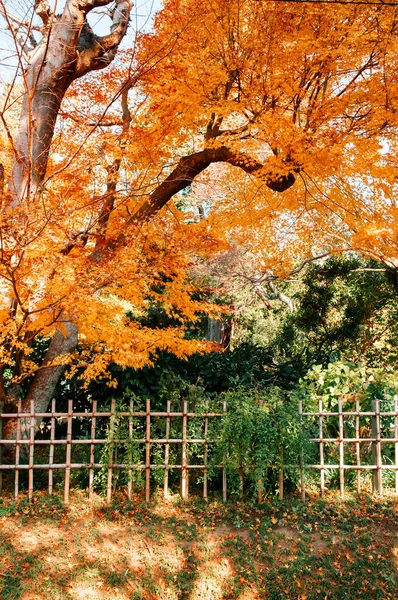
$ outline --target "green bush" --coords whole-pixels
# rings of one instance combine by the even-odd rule
[[[277,486],[278,472],[283,466],[285,480],[292,486],[297,485],[300,475],[300,466],[305,464],[309,459],[312,448],[309,442],[309,433],[302,425],[299,414],[297,400],[294,394],[288,395],[278,387],[271,387],[261,390],[241,387],[223,394],[223,399],[227,402],[228,410],[222,421],[219,437],[213,458],[214,464],[222,464],[228,473],[228,487],[231,492],[242,496],[245,489],[252,495],[263,489],[267,492],[275,493]]]

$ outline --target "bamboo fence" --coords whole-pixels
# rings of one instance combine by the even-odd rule
[[[398,495],[398,396],[394,396],[394,409],[381,411],[380,399],[372,400],[371,411],[361,411],[359,402],[355,400],[355,408],[344,409],[341,397],[338,402],[337,410],[325,410],[320,399],[318,411],[304,412],[302,402],[298,403],[300,418],[317,419],[319,429],[319,436],[312,438],[311,442],[317,444],[319,449],[319,464],[306,465],[306,469],[317,469],[320,473],[320,494],[324,496],[326,488],[325,476],[328,471],[339,470],[339,489],[341,497],[344,497],[346,473],[352,470],[356,471],[356,491],[360,494],[362,485],[361,474],[370,470],[372,474],[372,491],[383,496],[383,482],[382,473],[389,470],[395,472],[394,491]],[[331,455],[330,448],[338,450],[338,462],[331,463],[325,462],[325,453],[328,448]],[[336,423],[337,436],[328,435],[331,419]],[[388,464],[385,456],[383,462],[383,448],[386,444],[390,446],[390,455]],[[346,461],[346,447],[354,447],[356,452],[350,451],[350,462]],[[371,454],[371,464],[363,462],[368,458]],[[347,428],[351,431],[352,435],[347,434]],[[383,420],[386,421],[383,427]]]
[[[126,494],[131,499],[133,491],[133,474],[139,472],[144,476],[145,498],[149,502],[151,491],[151,472],[161,469],[164,498],[169,495],[170,488],[169,477],[172,470],[180,471],[180,493],[183,500],[189,497],[189,471],[202,471],[202,493],[204,498],[208,498],[208,490],[211,447],[217,440],[209,437],[209,424],[212,419],[219,419],[228,411],[225,401],[220,412],[189,412],[188,404],[185,400],[180,411],[172,411],[171,402],[167,401],[166,411],[151,411],[150,400],[146,401],[145,410],[135,410],[132,401],[127,410],[118,410],[113,399],[109,410],[99,411],[95,399],[89,412],[74,410],[73,401],[69,400],[66,412],[57,412],[54,399],[48,413],[36,412],[32,402],[29,412],[23,412],[19,401],[16,413],[4,413],[0,405],[0,495],[3,471],[14,473],[13,492],[16,500],[21,492],[20,474],[27,471],[27,495],[32,500],[34,492],[34,473],[39,470],[48,472],[47,490],[50,495],[54,490],[54,472],[64,471],[63,486],[64,502],[69,502],[72,470],[88,470],[88,497],[93,498],[96,481],[95,475],[100,471],[105,474],[107,502],[111,501],[118,473],[123,469],[126,474]],[[298,469],[301,482],[301,497],[305,499],[308,472],[319,472],[320,492],[323,496],[327,488],[326,474],[338,469],[340,495],[344,496],[347,472],[355,470],[357,475],[356,488],[359,494],[362,484],[361,473],[372,471],[372,491],[383,495],[382,471],[395,470],[395,493],[398,494],[398,397],[394,398],[394,410],[380,411],[380,400],[374,400],[371,411],[361,411],[358,401],[346,411],[340,398],[336,410],[325,410],[320,400],[317,411],[305,412],[301,403],[297,409],[304,428],[306,423],[317,424],[318,436],[309,440],[318,447],[319,463],[306,465],[302,454],[295,465],[283,465],[283,451],[280,452],[280,465],[266,465],[278,470],[279,498],[284,498],[284,470]],[[16,419],[15,439],[2,439],[2,419]],[[192,438],[189,432],[189,423],[192,418],[201,421],[200,435]],[[227,471],[221,463],[221,480],[223,501],[227,500]],[[73,462],[75,446],[85,447],[86,462]],[[74,423],[86,423],[84,439],[74,436]],[[48,433],[44,440],[37,436],[38,423],[46,421]],[[196,447],[201,446],[201,462],[197,464],[190,462]],[[62,439],[56,438],[57,426],[61,423],[65,424]],[[11,447],[12,460],[3,461],[6,446]],[[161,430],[165,437],[155,437],[159,429],[154,422],[163,419]],[[383,448],[389,443],[390,462],[386,464]],[[162,457],[155,460],[154,450],[163,447]],[[329,456],[338,457],[338,462],[328,462]],[[175,430],[181,433],[179,437],[170,437]],[[120,431],[125,433],[125,439],[119,439]],[[117,429],[123,420],[124,429]],[[40,448],[41,461],[36,459]],[[125,452],[120,459],[121,446]],[[170,461],[174,455],[179,460]],[[57,462],[61,454],[64,460]],[[355,449],[348,452],[347,446]],[[260,489],[259,500],[263,497]],[[98,451],[102,450],[101,460]]]
[[[209,446],[217,440],[208,438],[209,420],[222,416],[226,409],[226,404],[223,405],[223,412],[188,412],[188,404],[185,400],[181,411],[171,411],[171,401],[167,401],[166,412],[151,411],[150,400],[146,401],[145,411],[135,411],[132,401],[128,411],[117,411],[115,400],[111,401],[110,409],[106,411],[98,410],[96,401],[92,401],[92,410],[81,412],[73,410],[73,400],[69,400],[67,412],[57,412],[54,399],[49,413],[36,412],[33,401],[29,412],[22,412],[20,400],[16,413],[5,413],[0,411],[0,458],[3,454],[5,445],[13,448],[13,461],[6,463],[0,462],[0,495],[2,486],[2,471],[14,471],[14,496],[17,500],[21,490],[20,481],[20,471],[28,471],[27,497],[32,500],[34,491],[34,471],[39,470],[48,471],[48,493],[52,494],[54,490],[54,471],[59,470],[64,471],[64,502],[68,503],[71,486],[71,470],[88,469],[88,486],[89,498],[93,497],[96,471],[106,469],[106,498],[110,503],[114,487],[113,482],[115,471],[127,470],[127,494],[130,499],[133,492],[132,473],[137,470],[144,473],[146,502],[150,500],[151,471],[159,469],[164,470],[163,483],[163,493],[166,498],[169,494],[169,474],[172,469],[180,470],[180,490],[182,499],[187,500],[189,493],[189,470],[198,470],[203,472],[203,497],[208,498]],[[72,434],[74,420],[90,420],[90,436],[85,439],[74,438]],[[204,436],[200,438],[188,437],[188,419],[203,419]],[[2,439],[2,419],[16,419],[16,435],[14,439]],[[74,446],[89,446],[89,462],[72,462],[72,450]],[[203,446],[203,464],[189,464],[190,446],[199,444]],[[155,438],[151,436],[153,420],[157,418],[165,419],[165,438]],[[126,439],[115,439],[115,420],[125,419],[129,428]],[[47,420],[49,431],[49,438],[39,439],[35,436],[38,421]],[[152,462],[151,449],[156,445],[164,445],[164,459],[160,464]],[[137,463],[132,460],[132,445],[144,447],[144,461]],[[48,462],[35,462],[35,449],[48,446]],[[181,420],[181,437],[174,438],[170,437],[172,419]],[[179,446],[181,459],[178,465],[170,463],[170,446]],[[98,422],[106,418],[109,422],[106,437],[97,438]],[[66,436],[62,439],[55,439],[56,423],[61,421],[66,422]],[[133,436],[134,423],[135,419],[143,419],[145,423],[142,437]],[[65,462],[54,462],[55,448],[65,446]],[[120,446],[128,446],[127,455],[122,462],[116,462],[117,450]],[[221,464],[223,501],[227,500],[227,482],[225,470]],[[107,456],[102,455],[101,461],[96,460],[96,449],[99,445],[105,448]],[[21,436],[22,429],[29,433]]]

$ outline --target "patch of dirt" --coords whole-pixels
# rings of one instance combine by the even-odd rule
[[[317,530],[307,533],[296,528],[295,520],[272,521],[273,525],[261,539],[260,519],[252,520],[252,526],[235,527],[216,515],[214,527],[202,526],[203,518],[187,514],[187,508],[170,505],[125,515],[93,509],[78,514],[77,509],[66,513],[62,520],[57,522],[22,516],[12,516],[0,520],[0,532],[5,543],[2,553],[0,546],[0,575],[9,580],[12,575],[17,580],[15,596],[23,600],[126,600],[134,595],[145,600],[179,600],[182,590],[188,600],[220,600],[225,597],[240,600],[258,600],[265,597],[260,588],[271,567],[279,566],[287,570],[304,543],[304,553],[311,557],[335,553],[338,562],[341,540],[338,531],[328,535],[327,539]],[[390,559],[398,568],[398,548],[392,530],[384,531],[381,522],[367,531],[375,541],[384,535],[391,549]],[[302,598],[298,587],[295,598]],[[3,583],[0,578],[0,598]],[[151,512],[156,514],[156,518],[151,518]],[[252,578],[246,576],[250,571]]]
[[[319,533],[315,533],[313,534],[312,535],[312,540],[311,547],[313,552],[318,555],[322,554],[330,550],[330,545],[331,545],[330,541],[326,540],[322,538],[321,537]]]

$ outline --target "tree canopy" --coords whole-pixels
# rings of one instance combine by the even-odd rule
[[[58,15],[46,0],[34,1],[15,14],[12,3],[0,2],[0,17],[15,48],[15,73],[3,82],[1,116],[0,315],[0,397],[14,400],[22,394],[21,381],[30,380],[24,401],[46,406],[67,364],[80,371],[86,381],[103,375],[110,364],[137,367],[148,364],[156,351],[166,349],[181,357],[211,348],[207,342],[188,338],[185,327],[201,315],[221,313],[203,294],[203,261],[239,248],[250,254],[253,272],[272,278],[284,276],[318,254],[354,250],[395,268],[397,257],[396,201],[397,53],[398,8],[387,4],[317,3],[246,0],[165,0],[150,32],[138,32],[130,22],[132,7],[129,0],[66,0]],[[155,302],[174,321],[169,327],[149,327],[142,318]],[[44,338],[49,346],[42,362],[32,359],[34,344]],[[100,31],[95,24],[95,15],[109,21],[109,32]]]

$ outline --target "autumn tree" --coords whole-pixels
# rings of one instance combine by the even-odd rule
[[[195,299],[192,265],[208,257],[240,246],[250,250],[256,272],[282,275],[313,254],[353,248],[394,266],[396,258],[395,218],[397,87],[397,7],[386,5],[322,4],[241,0],[167,0],[155,19],[153,31],[136,36],[135,42],[120,50],[121,40],[126,39],[131,11],[130,0],[67,0],[59,15],[44,1],[28,3],[26,16],[15,15],[1,2],[1,16],[17,47],[17,70],[22,91],[20,119],[15,136],[7,115],[15,103],[7,93],[0,113],[6,145],[1,161],[5,173],[2,185],[0,287],[2,352],[0,370],[0,398],[14,401],[23,394],[24,408],[33,400],[37,409],[45,410],[66,365],[79,370],[86,379],[102,376],[111,362],[140,368],[159,349],[166,348],[182,357],[206,345],[185,339],[184,324],[212,307]],[[152,329],[141,324],[139,318],[154,301],[179,323],[175,328]],[[98,35],[88,18],[101,9],[111,21],[109,34]],[[40,337],[50,341],[42,362],[32,360],[32,347]],[[189,188],[189,198],[180,194]]]

